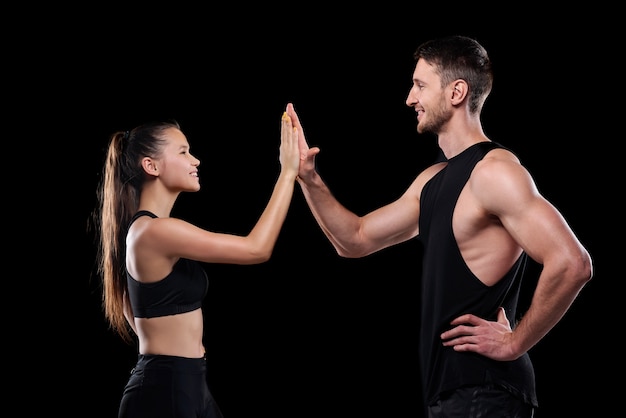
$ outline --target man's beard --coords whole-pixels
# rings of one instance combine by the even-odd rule
[[[443,97],[438,106],[431,110],[428,110],[427,117],[420,122],[418,122],[417,129],[418,133],[429,133],[438,134],[441,130],[442,126],[450,120],[452,116],[452,112],[449,110],[447,110],[444,102]]]

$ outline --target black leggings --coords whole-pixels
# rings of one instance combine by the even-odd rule
[[[451,392],[446,395],[435,404],[428,407],[428,418],[489,418],[493,417],[504,418],[532,418],[534,415],[534,407],[526,403],[508,391],[503,388],[493,384],[486,384],[486,385],[462,387]]]
[[[206,378],[206,358],[190,358],[162,355],[139,355],[138,360],[125,387],[120,406],[118,418],[222,418],[222,415],[209,390]]]

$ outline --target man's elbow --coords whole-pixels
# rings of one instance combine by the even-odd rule
[[[592,279],[594,275],[593,266],[593,262],[590,255],[586,251],[581,257],[580,265],[578,269],[579,273],[580,280],[585,284]]]
[[[567,264],[567,276],[581,288],[587,284],[592,278],[594,274],[593,269],[593,263],[589,254],[585,250],[572,259]]]
[[[375,251],[369,250],[363,246],[359,245],[344,246],[334,245],[336,251],[339,256],[345,258],[361,258],[366,256],[370,254]]]

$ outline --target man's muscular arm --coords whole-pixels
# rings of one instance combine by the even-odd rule
[[[518,162],[511,159],[484,159],[475,170],[469,183],[472,191],[488,213],[498,216],[503,226],[526,253],[542,267],[530,306],[513,331],[503,312],[499,313],[497,322],[490,322],[470,314],[460,316],[451,322],[452,328],[441,335],[444,346],[453,346],[456,351],[472,351],[497,360],[511,360],[520,357],[544,337],[563,317],[583,287],[591,278],[593,273],[591,257],[579,241],[560,212],[539,193],[529,173]]]

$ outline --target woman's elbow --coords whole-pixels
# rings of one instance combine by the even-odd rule
[[[272,255],[273,251],[273,247],[268,248],[259,248],[251,251],[248,255],[248,259],[246,264],[261,264],[269,261]]]

